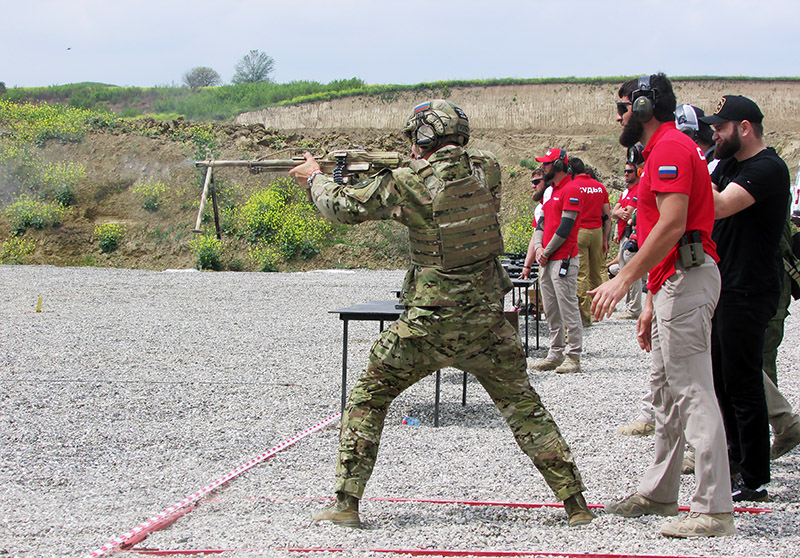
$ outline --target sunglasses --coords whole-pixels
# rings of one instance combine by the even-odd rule
[[[531,183],[536,186],[540,184],[543,180],[542,178],[536,178],[531,180]]]
[[[633,103],[629,102],[617,101],[619,102],[616,102],[617,111],[620,116],[624,115],[628,110],[628,106],[629,106]]]
[[[637,172],[636,170],[629,169],[625,169],[624,172],[626,174],[633,174]]]

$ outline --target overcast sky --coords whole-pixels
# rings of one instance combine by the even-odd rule
[[[388,83],[408,84],[453,79],[625,76],[663,71],[670,75],[799,76],[800,4],[797,0],[639,0],[635,1],[573,0],[521,1],[499,0],[431,0],[424,2],[377,0],[0,0],[0,79],[8,86],[43,86],[88,81],[144,87],[182,83],[182,76],[193,67],[206,66],[217,70],[226,84],[232,79],[235,63],[251,49],[263,51],[275,59],[274,81],[312,80],[322,82],[357,77],[371,84]]]

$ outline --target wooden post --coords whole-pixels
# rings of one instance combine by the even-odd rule
[[[210,166],[208,166],[205,178],[203,190],[201,196],[200,205],[196,222],[195,228],[193,232],[198,233],[202,232],[201,225],[204,209],[208,192],[210,182],[212,178],[213,168]]]

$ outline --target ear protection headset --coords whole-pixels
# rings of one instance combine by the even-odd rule
[[[644,163],[644,159],[643,154],[644,146],[641,144],[636,144],[636,145],[629,147],[627,151],[627,163],[631,164],[638,167]]]
[[[650,75],[638,77],[638,89],[632,92],[631,97],[632,104],[631,109],[633,117],[640,122],[645,122],[650,120],[654,115],[654,107],[657,97],[657,90],[651,87],[650,80]]]
[[[553,162],[553,169],[557,172],[563,172],[569,174],[571,173],[571,169],[569,165],[568,160],[567,154],[565,150],[561,148],[558,159]]]
[[[426,123],[419,126],[415,132],[414,143],[415,143],[423,147],[433,144],[436,139],[436,133],[433,127],[430,124]]]

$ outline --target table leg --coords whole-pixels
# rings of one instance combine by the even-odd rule
[[[342,358],[341,403],[341,411],[343,414],[346,403],[347,359],[348,333],[348,319],[343,319],[343,347]]]
[[[536,302],[535,305],[536,315],[535,319],[536,327],[536,347],[537,351],[540,347],[539,342],[539,329],[540,315],[541,311],[539,306],[540,292],[540,284],[538,278],[534,284],[535,286],[535,298]]]
[[[525,303],[524,307],[525,311],[525,357],[530,356],[529,349],[529,332],[528,328],[529,320],[529,313],[528,311],[529,301],[528,286],[523,287],[525,292]]]
[[[440,390],[440,379],[441,371],[437,369],[436,373],[436,377],[435,396],[434,421],[434,427],[438,427],[439,419],[439,412]]]

